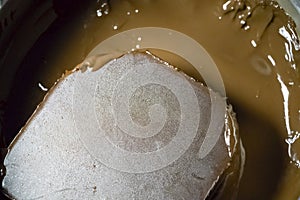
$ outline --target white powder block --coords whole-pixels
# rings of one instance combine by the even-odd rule
[[[208,89],[182,73],[149,55],[138,53],[131,53],[112,60],[105,64],[101,61],[101,57],[95,59],[104,66],[96,70],[75,70],[71,73],[62,77],[48,93],[45,98],[11,145],[10,150],[5,160],[5,164],[7,172],[2,185],[9,195],[16,199],[116,199],[120,200],[137,199],[159,199],[163,200],[180,199],[196,200],[205,198],[232,161],[232,154],[236,154],[236,142],[231,139],[237,137],[235,120],[226,120],[227,125],[221,124],[213,130],[219,130],[215,135],[216,142],[207,155],[202,158],[199,153],[202,145],[209,136],[207,132],[211,121],[211,97]]]

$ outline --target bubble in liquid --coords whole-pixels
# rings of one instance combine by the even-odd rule
[[[105,15],[108,15],[110,11],[110,8],[108,2],[104,1],[106,2],[101,2],[100,8],[96,10],[96,13],[98,17],[101,17]]]
[[[113,25],[113,30],[117,30],[118,28],[118,26],[117,25]]]

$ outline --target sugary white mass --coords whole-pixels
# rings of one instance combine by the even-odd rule
[[[236,153],[238,140],[233,142],[232,137],[237,137],[235,120],[231,113],[227,116],[226,124],[218,124],[215,130],[219,130],[216,144],[207,156],[201,159],[199,155],[199,150],[207,134],[207,130],[210,123],[211,103],[211,98],[207,88],[189,77],[149,55],[138,53],[131,53],[110,61],[99,69],[93,71],[88,68],[84,71],[82,67],[62,77],[50,91],[12,144],[5,160],[7,172],[3,182],[3,186],[9,195],[17,199],[114,199],[122,200],[135,199],[183,199],[196,200],[205,198],[232,161],[232,153]]]

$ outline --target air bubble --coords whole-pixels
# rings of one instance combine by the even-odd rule
[[[101,17],[103,14],[101,10],[97,10],[96,12],[98,17]]]
[[[117,30],[118,28],[117,24],[116,26],[115,24],[113,27],[113,30]]]
[[[250,28],[250,26],[248,25],[244,27],[244,30],[249,30]]]
[[[107,2],[103,2],[100,7],[100,8],[96,10],[96,13],[98,17],[103,17],[101,16],[107,15],[109,14],[110,10],[109,4]]]

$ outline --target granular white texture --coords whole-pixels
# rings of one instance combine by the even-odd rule
[[[136,199],[159,199],[164,200],[179,199],[196,200],[205,198],[220,176],[228,166],[231,160],[225,140],[223,129],[215,146],[209,154],[203,159],[199,159],[199,149],[204,140],[210,119],[211,105],[211,99],[207,88],[179,72],[148,55],[137,53],[132,53],[112,60],[96,71],[87,70],[83,72],[76,70],[62,78],[48,93],[44,100],[15,140],[5,160],[7,172],[2,185],[13,198],[20,199],[115,199],[121,200]]]

